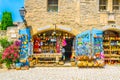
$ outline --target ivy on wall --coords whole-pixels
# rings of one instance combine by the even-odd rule
[[[0,28],[2,30],[7,30],[8,25],[9,26],[13,26],[12,14],[9,12],[3,12],[2,17]]]

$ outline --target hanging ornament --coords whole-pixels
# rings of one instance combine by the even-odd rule
[[[61,33],[58,35],[61,36]]]
[[[47,35],[45,34],[44,32],[43,36]]]

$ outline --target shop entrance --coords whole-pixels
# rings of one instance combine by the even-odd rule
[[[120,33],[115,31],[110,30],[106,30],[105,32],[104,30],[103,37],[104,37],[103,41],[103,45],[105,56],[105,63],[108,63],[112,64],[120,62],[119,57],[120,59]]]
[[[50,31],[46,31],[46,32],[39,33],[33,36],[34,44],[34,50],[33,48],[34,54],[40,54],[44,53],[45,54],[49,53],[51,54],[53,53],[60,54],[64,53],[65,59],[66,60],[68,61],[68,59],[69,61],[72,54],[72,50],[73,44],[74,35],[71,34],[67,32],[56,30],[57,31],[51,30]]]

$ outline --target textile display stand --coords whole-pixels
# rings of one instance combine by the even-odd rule
[[[104,58],[102,41],[103,40],[102,37],[103,32],[99,30],[95,29],[90,30],[92,31],[89,30],[82,33],[76,36],[76,48],[77,62],[77,66],[80,67],[104,67],[104,60],[103,60]]]
[[[21,41],[20,52],[20,60],[19,61],[21,62],[15,64],[19,64],[19,67],[22,69],[28,69],[29,68],[29,64],[28,59],[29,55],[28,51],[29,53],[28,49],[29,47],[28,43],[30,42],[31,37],[30,32],[30,28],[24,28],[26,29],[19,30],[19,36],[20,34],[19,40]]]

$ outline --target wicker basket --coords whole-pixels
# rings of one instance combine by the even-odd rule
[[[99,64],[99,67],[104,67],[104,65],[106,64],[103,63]]]
[[[59,62],[60,65],[64,65],[64,62],[62,61]]]
[[[84,64],[80,61],[78,61],[77,64],[78,67],[82,67],[83,65]]]
[[[74,62],[71,62],[71,66],[76,66],[76,62],[72,61]]]
[[[93,67],[94,65],[92,62],[88,62],[88,67]]]
[[[21,70],[21,67],[16,67],[16,70]]]
[[[88,62],[86,61],[83,62],[83,67],[87,67],[88,66]]]
[[[94,67],[99,67],[99,65],[100,64],[96,63],[95,62]]]

